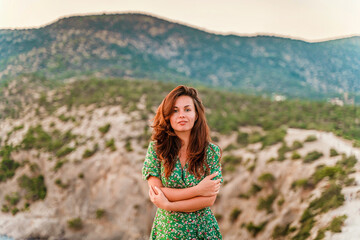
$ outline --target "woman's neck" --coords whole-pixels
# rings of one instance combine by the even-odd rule
[[[187,149],[189,143],[190,137],[190,131],[188,132],[176,132],[176,134],[180,139],[182,143],[182,147],[180,148],[184,148]]]

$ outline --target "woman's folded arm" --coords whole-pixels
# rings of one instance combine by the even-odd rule
[[[208,197],[197,197],[190,199],[172,202],[168,202],[164,207],[164,209],[169,211],[186,212],[192,212],[200,210],[204,208],[209,207],[213,205],[216,199],[216,195]]]
[[[148,184],[150,189],[152,186],[160,188],[168,200],[172,202],[177,201],[189,199],[199,196],[199,192],[197,190],[197,186],[186,188],[170,188],[164,187],[160,179],[156,177],[152,176],[151,175],[148,179]]]

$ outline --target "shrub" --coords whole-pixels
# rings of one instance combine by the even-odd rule
[[[333,148],[331,148],[330,151],[330,157],[337,156],[339,155],[337,151]]]
[[[40,168],[38,164],[36,163],[32,163],[31,162],[30,167],[31,172],[35,173],[36,172],[40,170]]]
[[[278,225],[276,226],[273,231],[272,236],[274,239],[278,239],[277,238],[286,236],[290,233],[289,229],[290,231],[290,224],[286,224],[288,225],[282,225],[284,226]]]
[[[270,173],[263,173],[262,175],[258,177],[258,179],[260,182],[264,182],[269,184],[274,182],[276,180],[274,176]]]
[[[54,168],[54,170],[55,172],[62,167],[64,163],[68,162],[68,160],[66,159],[62,159],[64,160],[58,160],[55,165]]]
[[[301,155],[297,152],[295,150],[292,154],[292,157],[290,157],[294,160],[302,158],[301,157]]]
[[[18,183],[20,187],[26,190],[26,193],[25,198],[31,200],[35,201],[40,199],[44,199],[46,196],[47,191],[43,175],[40,175],[36,177],[31,178],[26,175],[22,175],[18,180]]]
[[[237,208],[234,208],[231,213],[230,216],[230,220],[231,222],[235,222],[240,214],[241,214],[242,211]]]
[[[255,170],[256,166],[255,162],[254,164],[253,164],[246,169],[250,172],[253,172]]]
[[[341,176],[345,175],[345,171],[339,166],[322,166],[318,168],[312,176],[311,178],[314,179],[315,184],[316,184],[322,180],[323,178],[328,177],[331,179],[335,179],[339,176]]]
[[[262,139],[262,149],[263,149],[267,146],[269,146],[283,141],[286,134],[286,129],[276,129],[268,132]]]
[[[263,222],[258,225],[254,225],[253,222],[248,223],[250,224],[245,225],[247,230],[251,233],[253,237],[257,237],[255,236],[264,229],[267,223],[267,221],[265,221]]]
[[[338,207],[342,205],[343,205],[344,201],[345,201],[344,196],[341,192],[341,186],[335,184],[331,184],[322,194],[320,197],[312,201],[309,206],[311,209],[315,210],[319,209],[320,213],[324,213],[330,210]]]
[[[68,185],[63,183],[62,183],[61,179],[57,178],[55,181],[55,184],[64,189],[68,187]]]
[[[347,218],[347,216],[345,215],[341,215],[343,216],[339,216],[334,218],[333,219],[328,227],[329,230],[334,233],[338,233],[341,232],[341,228],[344,224],[344,222]]]
[[[76,230],[81,230],[83,228],[83,224],[82,219],[78,217],[79,218],[76,218],[68,220],[68,223],[67,221],[69,228]]]
[[[214,215],[217,221],[221,221],[223,217],[221,214],[216,213],[215,215]]]
[[[305,139],[305,142],[312,142],[317,140],[317,137],[314,135],[310,135],[306,137],[308,138]]]
[[[84,174],[83,173],[79,173],[78,177],[82,179],[84,178]]]
[[[125,144],[125,148],[127,152],[129,152],[133,151],[133,148],[132,148],[130,139],[127,139]]]
[[[343,156],[341,160],[340,160],[335,164],[343,167],[344,167],[348,169],[353,168],[357,162],[356,156],[352,155],[349,157]]]
[[[111,139],[107,141],[106,142],[106,148],[110,148],[111,151],[116,151],[115,141],[113,137],[112,139]]]
[[[61,149],[56,152],[56,156],[59,157],[59,158],[64,156],[72,152],[75,148],[68,147],[66,146],[67,147],[62,147]]]
[[[2,157],[2,161],[0,163],[0,182],[5,181],[9,178],[12,178],[15,174],[16,169],[21,166],[20,165],[20,164],[12,159],[11,156],[12,151],[16,150],[15,149],[12,145],[6,145],[1,149],[0,150],[0,156]]]
[[[16,215],[19,211],[20,210],[16,207],[15,207],[11,210],[12,214],[12,215]]]
[[[291,150],[290,149],[286,144],[287,143],[283,143],[281,147],[278,150],[278,156],[277,160],[280,161],[286,160],[285,159],[285,153]]]
[[[302,240],[306,239],[310,236],[310,232],[315,222],[314,217],[309,208],[307,209],[306,209],[300,219],[301,225],[299,231],[292,239],[295,240]]]
[[[96,219],[98,219],[102,218],[105,214],[106,213],[104,209],[97,209],[96,214]]]
[[[300,142],[296,140],[296,142],[295,140],[290,148],[291,152],[292,151],[299,149],[303,147],[303,144]]]
[[[237,148],[234,144],[230,144],[223,150],[227,152],[228,151],[236,150],[238,147]]]
[[[9,202],[11,205],[15,206],[20,200],[20,196],[18,192],[15,192],[11,193],[11,195],[7,195],[5,196],[5,200]]]
[[[3,204],[2,207],[2,212],[7,213],[10,211],[9,207],[5,204]]]
[[[84,153],[83,154],[83,158],[88,158],[94,155],[98,150],[98,144],[95,144],[92,150],[86,149]]]
[[[254,195],[262,190],[262,187],[258,185],[253,183],[251,187],[248,192],[249,195]]]
[[[244,132],[239,132],[237,137],[237,141],[241,146],[245,146],[248,145],[249,141],[249,134]]]
[[[280,200],[279,199],[277,203],[279,207],[282,206],[285,201],[284,197],[283,199],[282,197]]]
[[[257,209],[258,210],[266,210],[268,214],[269,213],[273,212],[272,205],[277,196],[277,194],[275,193],[273,193],[271,194],[265,198],[260,198],[258,202]]]
[[[314,240],[321,240],[325,238],[325,231],[327,231],[323,228],[321,229],[319,229],[317,235]]]
[[[310,152],[306,155],[304,159],[304,163],[309,163],[314,161],[318,159],[322,156],[323,156],[323,154],[317,151],[314,151]]]
[[[109,123],[103,126],[98,128],[98,129],[102,134],[106,134],[109,130],[111,126],[111,124]]]
[[[301,187],[305,189],[311,189],[315,186],[307,179],[299,179],[297,180],[296,180],[292,183],[291,188],[293,189],[297,189],[295,188]]]
[[[256,143],[262,141],[262,137],[260,133],[259,132],[256,132],[252,133],[250,136],[249,134],[248,141],[250,143]]]

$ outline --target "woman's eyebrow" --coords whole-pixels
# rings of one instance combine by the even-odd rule
[[[185,105],[184,108],[192,106],[190,105]],[[174,106],[174,108],[180,108],[178,106]]]

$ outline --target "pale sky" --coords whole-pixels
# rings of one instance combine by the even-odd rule
[[[25,28],[30,28],[44,26],[65,16],[92,14],[133,12],[142,12],[189,25],[212,32],[224,34],[233,33],[239,35],[252,35],[261,34],[283,36],[312,41],[317,41],[355,35],[360,35],[360,0],[175,0],[44,0],[0,0],[0,29]]]

